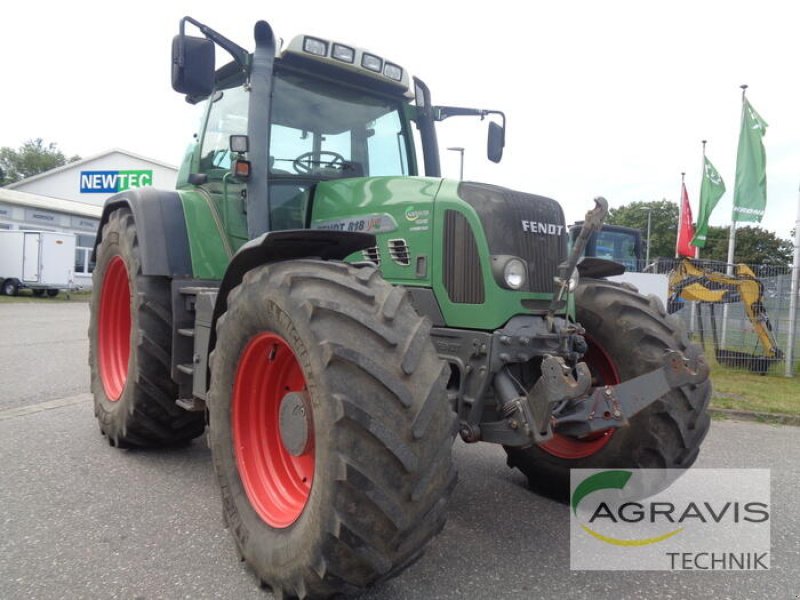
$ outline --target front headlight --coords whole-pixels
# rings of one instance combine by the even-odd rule
[[[491,265],[494,278],[498,285],[507,289],[515,290],[526,290],[528,286],[528,266],[526,262],[518,257],[506,255],[495,255],[491,257]]]
[[[521,259],[513,258],[507,261],[503,270],[503,276],[505,284],[510,288],[515,290],[519,290],[525,285],[527,277],[527,269],[525,264]]]

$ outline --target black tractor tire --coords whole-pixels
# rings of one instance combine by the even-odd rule
[[[696,385],[689,385],[673,390],[633,417],[627,426],[582,440],[556,435],[551,442],[526,448],[506,448],[508,466],[520,469],[528,478],[531,490],[561,500],[568,500],[570,468],[655,468],[686,469],[694,463],[710,425],[707,408],[711,393],[711,382],[707,380]],[[639,295],[633,286],[594,279],[583,279],[576,291],[576,319],[585,328],[590,349],[584,358],[593,374],[593,386],[619,383],[662,367],[665,350],[678,350],[690,359],[703,353],[699,346],[689,341],[679,321],[666,313],[658,298]]]
[[[3,295],[12,296],[17,296],[19,291],[19,282],[12,278],[10,278],[3,281],[1,290]]]
[[[172,324],[170,279],[142,275],[136,223],[129,208],[117,208],[110,216],[102,231],[102,240],[98,247],[91,301],[89,335],[90,344],[89,361],[95,413],[101,430],[111,445],[124,448],[181,445],[202,434],[205,428],[204,413],[188,412],[176,405],[178,388],[171,377],[171,354]]]
[[[271,589],[276,598],[324,598],[357,591],[397,574],[413,562],[444,526],[446,505],[457,479],[451,456],[456,419],[446,399],[447,367],[438,357],[430,340],[430,321],[416,314],[403,288],[389,286],[376,269],[315,260],[298,260],[257,267],[229,294],[227,311],[217,320],[217,342],[210,358],[211,368],[209,441],[222,496],[223,516],[241,555],[263,586]],[[292,415],[302,414],[283,430],[284,407],[293,396]]]

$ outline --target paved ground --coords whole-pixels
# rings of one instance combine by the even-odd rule
[[[207,449],[202,439],[183,449],[166,452],[119,451],[106,445],[93,419],[87,381],[85,330],[89,310],[82,304],[0,305],[0,387],[0,565],[0,598],[5,599],[271,598],[261,591],[236,557],[231,540],[222,526],[220,502]],[[453,499],[447,527],[422,560],[398,578],[361,597],[369,600],[404,598],[610,598],[797,598],[800,593],[800,508],[796,499],[800,478],[800,428],[716,421],[704,446],[698,467],[767,467],[772,471],[772,570],[768,572],[686,573],[640,572],[570,572],[567,507],[533,495],[525,488],[523,476],[506,469],[501,449],[456,443],[455,454],[461,478]]]
[[[89,309],[87,303],[49,303],[44,299],[40,302],[12,304],[8,303],[0,304],[0,410],[52,400],[88,391],[88,349],[87,336]]]

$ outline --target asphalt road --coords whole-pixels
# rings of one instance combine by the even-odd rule
[[[221,508],[208,450],[202,439],[183,449],[161,452],[120,451],[106,445],[93,419],[86,364],[88,307],[83,304],[0,304],[0,504],[0,599],[38,599],[269,598],[238,560],[221,520]],[[715,421],[696,466],[772,469],[772,569],[767,572],[575,572],[569,570],[568,508],[528,492],[523,476],[505,467],[503,452],[494,446],[456,444],[454,452],[461,478],[451,504],[448,525],[421,560],[397,578],[360,597],[365,599],[476,598],[610,598],[709,598],[796,599],[800,593],[800,507],[796,498],[800,480],[800,428]]]
[[[36,404],[82,393],[88,392],[88,347],[87,336],[89,311],[87,303],[48,303],[47,298],[37,302],[0,305],[0,410]]]

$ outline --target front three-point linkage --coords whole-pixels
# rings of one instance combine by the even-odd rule
[[[576,436],[580,436],[610,428],[620,427],[627,424],[629,419],[672,390],[687,385],[696,385],[706,380],[709,374],[709,368],[702,354],[690,361],[679,351],[667,351],[664,356],[662,368],[629,380],[618,385],[595,387],[590,395],[576,402],[569,403],[553,417],[553,425],[560,433]]]

